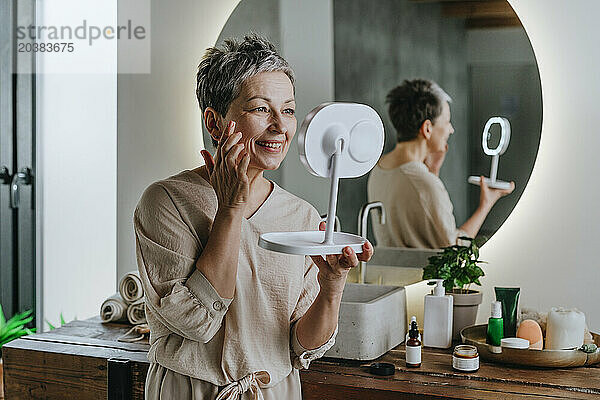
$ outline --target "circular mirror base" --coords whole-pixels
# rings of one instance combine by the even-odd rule
[[[342,250],[349,245],[356,253],[362,252],[362,245],[366,242],[365,238],[353,234],[340,232],[333,232],[333,244],[324,244],[325,231],[308,231],[304,232],[273,232],[260,235],[259,246],[265,249],[287,254],[306,255],[342,254]]]
[[[486,184],[489,188],[500,189],[506,190],[511,188],[511,184],[508,182],[497,180],[493,182],[488,178],[484,176],[484,180]],[[469,176],[468,181],[470,183],[475,185],[479,185],[480,183],[480,177],[478,176]]]

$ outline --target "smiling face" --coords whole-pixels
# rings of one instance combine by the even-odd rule
[[[450,121],[451,118],[449,105],[447,101],[444,101],[442,105],[442,113],[436,118],[431,127],[432,130],[428,145],[429,152],[441,152],[445,151],[449,136],[454,133],[454,129]]]
[[[232,120],[236,122],[235,132],[242,132],[242,141],[245,146],[244,150],[250,155],[249,169],[266,170],[272,170],[278,168],[286,155],[296,130],[296,126],[294,90],[289,78],[285,73],[278,71],[274,72],[263,72],[246,79],[242,85],[240,93],[231,103],[222,126],[226,126],[228,122]]]

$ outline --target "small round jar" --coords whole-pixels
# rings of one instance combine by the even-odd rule
[[[463,372],[476,372],[479,368],[479,356],[478,351],[476,347],[471,345],[457,345],[454,349],[453,355],[452,362],[453,369]]]

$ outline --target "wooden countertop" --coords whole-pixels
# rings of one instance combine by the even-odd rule
[[[301,376],[304,398],[308,400],[317,399],[370,400],[404,398],[446,399],[451,398],[476,399],[552,398],[577,399],[600,399],[600,370],[599,366],[564,369],[528,369],[481,362],[479,371],[472,373],[459,373],[451,368],[451,350],[424,349],[422,355],[422,366],[417,369],[405,368],[404,346],[400,345],[374,361],[363,362],[324,358],[313,362],[308,370],[301,370]],[[49,380],[51,375],[43,368],[57,368],[52,374],[62,373],[59,367],[68,361],[81,364],[78,357],[90,357],[97,363],[105,362],[110,358],[124,358],[132,361],[134,365],[131,370],[132,398],[143,398],[143,384],[149,363],[145,357],[149,348],[148,342],[122,343],[115,340],[130,328],[126,324],[101,324],[98,316],[84,321],[73,321],[55,330],[18,339],[3,347],[4,361],[4,373],[7,385],[18,393],[22,393],[27,389],[32,394],[31,386],[35,384],[37,390],[49,392],[50,385],[67,380],[65,384],[71,391],[88,383],[95,394],[104,397],[106,393],[106,368],[96,366],[89,370],[97,375],[96,379],[89,379],[83,366],[80,376],[65,371],[60,378],[52,377],[53,382],[34,382],[30,376],[32,369]],[[370,374],[367,366],[376,361],[393,363],[397,368],[393,376],[383,377]],[[43,365],[31,360],[32,355],[38,352],[44,352]],[[48,355],[61,356],[58,362]]]
[[[422,354],[422,364],[420,368],[406,368],[404,345],[400,345],[375,361],[367,362],[349,361],[325,358],[311,364],[310,369],[301,374],[305,399],[325,398],[330,399],[367,399],[371,400],[395,398],[394,395],[411,394],[423,398],[499,399],[536,398],[600,399],[600,370],[599,366],[558,369],[531,369],[507,366],[481,361],[479,371],[470,373],[463,373],[453,370],[451,365],[452,361],[451,349],[445,350],[424,348]],[[385,377],[375,376],[369,373],[369,365],[373,362],[388,362],[397,366],[394,376]],[[320,387],[323,397],[305,396]],[[323,393],[323,385],[332,391]]]

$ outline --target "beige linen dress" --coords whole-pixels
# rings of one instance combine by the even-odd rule
[[[376,165],[371,172],[368,181],[368,196],[369,202],[378,201],[382,202],[386,211],[386,223],[381,225],[377,219],[373,219],[373,229],[378,246],[438,249],[456,243],[458,237],[467,235],[457,228],[453,211],[453,206],[448,193],[442,181],[435,175],[430,172],[425,164],[414,160],[392,169],[383,169]]]
[[[145,190],[134,212],[134,224],[138,269],[144,286],[146,314],[151,331],[148,358],[151,362],[146,381],[146,399],[302,399],[298,369],[307,368],[312,360],[320,357],[334,344],[337,328],[328,342],[316,349],[307,350],[301,346],[296,336],[295,324],[311,305],[320,290],[316,277],[318,269],[309,257],[287,255],[264,250],[258,246],[259,234],[276,231],[317,230],[320,219],[314,207],[273,184],[273,190],[258,210],[250,218],[242,220],[237,280],[233,299],[222,298],[194,264],[207,242],[217,208],[216,194],[208,182],[194,171],[187,170],[152,184]]]

